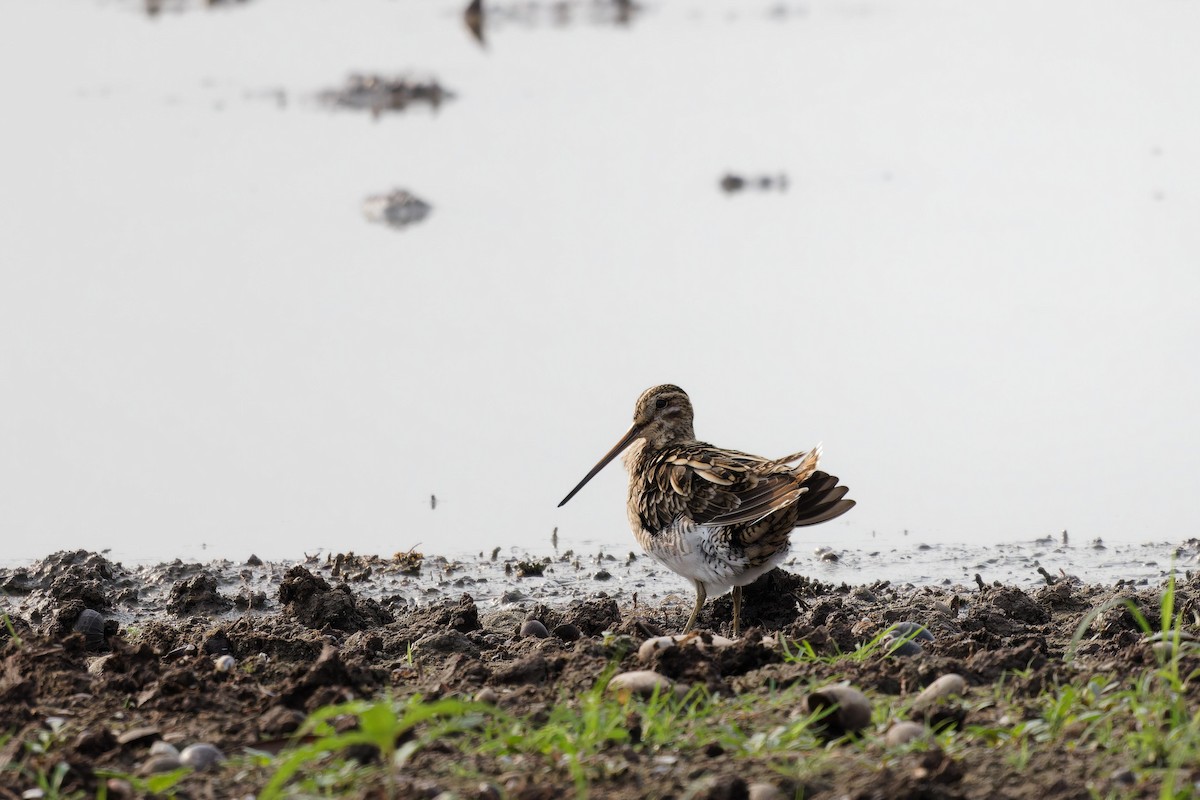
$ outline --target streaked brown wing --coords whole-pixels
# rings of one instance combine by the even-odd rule
[[[794,503],[803,493],[801,478],[779,463],[748,454],[701,446],[693,446],[664,454],[661,466],[669,477],[670,490],[677,495],[688,517],[698,523],[726,525],[754,522]]]

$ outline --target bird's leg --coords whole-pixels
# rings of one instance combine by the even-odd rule
[[[706,599],[706,591],[703,583],[698,580],[694,581],[697,596],[694,609],[688,621],[683,633],[688,633],[695,627],[701,610]]]
[[[733,611],[732,626],[733,638],[738,638],[740,631],[740,616],[742,597],[742,586],[733,586],[732,591]]]

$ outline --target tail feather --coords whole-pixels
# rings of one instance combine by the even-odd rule
[[[807,490],[798,500],[796,504],[797,513],[796,526],[807,526],[834,519],[854,507],[856,501],[843,499],[850,489],[846,486],[839,485],[837,477],[817,471],[803,484]]]

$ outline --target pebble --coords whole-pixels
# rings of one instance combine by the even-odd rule
[[[156,740],[151,746],[149,751],[150,755],[169,755],[178,758],[180,753],[175,746],[163,740]]]
[[[748,796],[748,790],[744,780],[739,775],[704,775],[693,781],[684,791],[684,796],[693,800],[739,800]]]
[[[538,620],[532,619],[524,622],[520,629],[520,638],[535,638],[544,639],[549,636],[549,632],[544,624]]]
[[[870,724],[871,710],[869,701],[861,691],[848,686],[837,685],[822,688],[805,696],[802,706],[805,713],[811,714],[836,705],[835,710],[822,718],[818,724],[825,726],[834,737],[862,730]]]
[[[148,727],[138,727],[127,730],[117,736],[118,743],[123,745],[151,738],[158,738],[160,734],[159,728],[146,726]]]
[[[923,648],[914,641],[907,641],[888,636],[884,638],[882,643],[887,655],[892,656],[912,657],[923,655]]]
[[[888,747],[897,747],[922,737],[926,735],[926,727],[919,723],[908,721],[901,721],[892,725],[887,732],[885,740]]]
[[[727,647],[734,644],[733,640],[717,635],[706,637],[695,635],[656,636],[646,640],[638,647],[638,660],[643,663],[649,663],[653,658],[656,652],[672,646],[694,646],[703,651],[710,648],[717,649]]]
[[[954,673],[949,673],[940,677],[923,690],[914,700],[911,707],[914,712],[922,712],[940,702],[955,696],[961,696],[966,690],[966,683],[963,677]]]
[[[187,746],[179,756],[179,760],[185,765],[199,771],[207,770],[225,760],[223,752],[215,746],[209,743],[200,742]]]
[[[955,612],[950,605],[939,600],[935,600],[932,604],[936,611],[948,617],[953,617],[957,616]]]
[[[617,674],[608,682],[607,690],[619,694],[623,699],[634,695],[644,697],[650,697],[657,690],[661,692],[668,690],[673,685],[671,680],[660,674],[651,670],[637,670]]]
[[[756,782],[749,785],[748,790],[748,800],[786,800],[786,795],[777,787],[773,784],[764,782]]]
[[[931,632],[924,626],[918,623],[905,621],[895,623],[892,627],[891,636],[897,638],[911,638],[912,641],[917,642],[923,641],[928,642],[933,642],[935,638]]]
[[[214,660],[214,665],[217,671],[222,672],[230,672],[235,669],[237,662],[233,656],[227,655],[222,655]]]
[[[146,775],[173,771],[182,767],[182,763],[177,756],[166,754],[153,755],[145,761],[139,770],[141,774]]]
[[[565,642],[574,642],[578,640],[582,637],[582,632],[576,625],[569,623],[565,623],[557,626],[553,631],[554,636]]]
[[[97,611],[85,608],[79,615],[74,624],[72,630],[84,634],[87,649],[105,649],[104,624],[103,616]]]
[[[490,687],[484,687],[477,692],[474,698],[475,702],[484,703],[494,705],[498,702],[499,697],[497,692]]]
[[[109,778],[105,784],[109,798],[116,800],[122,800],[125,798],[133,797],[133,786],[131,782],[127,780],[119,778]]]

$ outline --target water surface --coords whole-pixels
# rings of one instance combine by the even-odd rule
[[[213,8],[179,3],[152,17],[136,2],[15,0],[0,9],[0,90],[8,101],[0,152],[0,515],[6,560],[68,547],[107,548],[128,561],[192,554],[281,557],[323,550],[465,552],[546,542],[556,526],[563,546],[629,546],[620,469],[614,465],[561,511],[554,505],[626,428],[635,396],[653,383],[677,382],[692,394],[702,439],[777,456],[823,441],[828,467],[852,487],[858,509],[797,537],[798,547],[922,541],[992,546],[1070,530],[1075,541],[1177,541],[1196,535],[1200,382],[1194,362],[1200,335],[1200,106],[1200,6],[1165,1],[692,3],[650,4],[624,24],[588,1],[564,18],[549,6],[499,4],[482,48],[465,29],[457,2],[263,0]],[[316,97],[358,71],[437,79],[457,97],[378,116],[324,107]],[[361,201],[402,187],[433,206],[427,219],[398,231],[365,220]],[[722,193],[717,183],[727,174],[787,176],[787,190]]]

